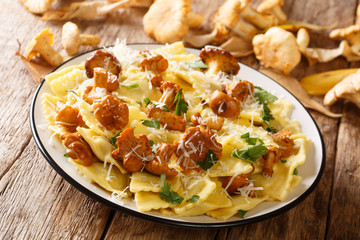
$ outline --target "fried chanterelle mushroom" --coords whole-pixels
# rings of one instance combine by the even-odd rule
[[[271,67],[278,70],[283,71],[286,75],[293,70],[296,65],[300,62],[301,58],[301,54],[295,36],[291,33],[285,30],[278,27],[272,27],[264,34],[256,35],[253,39],[254,52],[256,56],[256,58],[264,63],[265,67]]]
[[[201,51],[199,55],[200,58],[208,67],[206,74],[213,75],[217,75],[220,71],[227,74],[231,74],[236,75],[240,69],[240,67],[236,59],[229,53],[219,48],[211,47],[206,47],[201,50]]]
[[[202,16],[195,13],[191,12],[190,0],[156,0],[154,4],[149,8],[149,11],[145,15],[143,19],[144,31],[151,37],[155,38],[157,42],[162,43],[171,43],[182,40],[187,33],[190,27],[196,27],[202,24]]]
[[[342,81],[337,84],[325,95],[324,102],[325,105],[331,105],[335,103],[338,99],[343,98],[347,99],[353,102],[360,108],[360,71],[357,72],[352,74],[351,74],[342,80]]]

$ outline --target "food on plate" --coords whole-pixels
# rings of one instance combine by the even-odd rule
[[[324,98],[324,104],[327,105],[331,105],[335,103],[338,99],[342,98],[347,99],[351,101],[357,105],[360,109],[360,72],[358,71],[355,73],[353,73],[344,78],[343,80],[338,83],[331,89],[327,92]]]
[[[62,44],[67,53],[71,56],[77,54],[81,45],[89,45],[93,47],[95,47],[100,43],[101,39],[98,37],[94,35],[84,34],[80,34],[80,32],[78,27],[75,23],[69,22],[67,22],[63,25],[62,30]]]
[[[63,62],[63,58],[57,51],[52,48],[53,39],[54,35],[50,33],[49,29],[45,29],[40,33],[33,39],[31,41],[27,46],[25,55],[28,60],[30,60],[34,57],[38,56],[39,55],[44,58],[44,60],[53,66],[57,66],[61,64]]]
[[[65,157],[87,179],[109,192],[114,200],[122,204],[130,204],[133,198],[139,211],[159,211],[162,215],[193,216],[205,214],[216,219],[224,221],[234,216],[240,219],[239,211],[251,210],[263,201],[283,201],[302,179],[297,174],[297,167],[305,162],[309,141],[302,133],[298,121],[288,119],[292,106],[291,102],[276,96],[260,86],[255,85],[252,78],[241,79],[238,74],[240,67],[229,53],[219,49],[210,47],[204,48],[198,56],[187,52],[180,42],[150,50],[136,50],[119,41],[114,47],[96,51],[82,64],[61,69],[46,76],[46,83],[52,91],[42,95],[43,110],[53,136],[59,136],[63,144]],[[154,76],[159,80],[154,82]]]
[[[150,7],[148,11],[145,15],[143,19],[143,24],[144,30],[150,37],[154,38],[157,42],[162,43],[173,43],[182,40],[184,36],[188,33],[189,28],[195,28],[201,25],[203,20],[203,16],[195,13],[191,11],[191,5],[189,0],[175,0],[171,1],[167,0],[156,0]]]

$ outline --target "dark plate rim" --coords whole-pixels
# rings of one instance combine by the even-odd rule
[[[208,228],[227,228],[258,222],[274,217],[289,210],[297,205],[310,195],[320,180],[325,168],[326,154],[323,137],[317,124],[310,113],[298,99],[283,86],[265,74],[245,64],[243,64],[249,67],[270,79],[272,81],[280,86],[294,97],[300,104],[311,118],[316,127],[322,146],[322,158],[319,172],[311,186],[302,194],[293,201],[286,205],[266,214],[248,219],[245,218],[240,220],[228,222],[204,223],[180,221],[170,219],[166,219],[156,216],[146,214],[121,206],[98,195],[83,186],[65,172],[52,158],[41,141],[36,128],[34,111],[37,98],[40,91],[45,81],[44,78],[37,88],[31,103],[30,110],[30,123],[32,134],[38,147],[42,154],[55,171],[63,177],[66,181],[86,195],[101,203],[105,204],[113,209],[129,214],[136,217],[166,225],[189,228],[195,228],[199,229]],[[67,60],[50,72],[54,72],[65,64],[74,59],[99,49],[103,49],[103,47],[95,49],[80,54]],[[133,43],[128,45],[146,45],[165,46],[161,44],[149,43]],[[107,46],[104,48],[110,48],[115,45]],[[190,49],[199,50],[195,48],[187,48]]]

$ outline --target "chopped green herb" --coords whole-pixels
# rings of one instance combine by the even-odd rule
[[[188,110],[188,103],[182,99],[182,89],[183,91],[182,87],[177,93],[176,95],[173,103],[177,103],[176,104],[175,114],[178,116],[181,116],[183,111],[183,113],[186,113]]]
[[[117,138],[121,133],[123,131],[119,131],[121,132],[118,132],[115,136],[111,138],[111,142],[114,147],[117,148],[118,148],[117,143],[116,145],[117,139]]]
[[[278,98],[265,90],[260,87],[256,86],[255,85],[255,89],[257,89],[254,94],[258,101],[262,104],[266,102],[267,103],[276,101]]]
[[[256,86],[255,87],[256,91],[255,92],[255,97],[263,106],[262,115],[262,119],[267,126],[267,128],[266,130],[270,132],[277,132],[277,131],[273,126],[272,128],[269,122],[270,120],[274,120],[274,118],[268,106],[268,103],[276,101],[278,98],[260,87]]]
[[[184,63],[189,67],[194,68],[205,68],[205,69],[209,67],[204,63],[204,62],[196,60],[196,61],[192,62],[188,62]]]
[[[144,100],[145,104],[145,106],[146,108],[151,101],[149,98],[145,98]]]
[[[246,210],[238,210],[238,212],[241,216],[243,219],[244,217],[247,212]]]
[[[293,172],[293,175],[298,175],[298,171],[296,167]]]
[[[286,159],[282,158],[280,159],[281,163],[286,163],[288,161]]]
[[[77,97],[78,95],[75,91],[71,90],[65,90],[65,92],[70,92],[76,95]]]
[[[138,100],[138,101],[135,102],[137,103],[141,106],[142,106],[142,102]]]
[[[93,110],[89,113],[94,113],[94,110]]]
[[[238,158],[251,163],[255,162],[258,159],[263,155],[267,153],[268,149],[265,146],[263,142],[260,142],[255,145],[251,146],[238,150],[234,150],[232,154],[232,157]]]
[[[193,195],[190,199],[186,200],[186,202],[190,202],[193,203],[198,201],[200,197],[201,196],[195,195]]]
[[[131,89],[138,88],[139,86],[140,85],[136,83],[136,84],[129,85],[125,85],[121,84],[121,87],[126,87],[124,88]]]
[[[150,139],[149,142],[150,147],[152,147],[154,145],[154,141]]]
[[[184,199],[175,192],[171,190],[171,186],[170,184],[166,182],[166,176],[163,172],[160,177],[161,181],[161,185],[160,186],[161,191],[159,194],[161,199],[171,203],[174,204],[181,204]]]
[[[212,166],[216,164],[218,160],[216,156],[216,155],[212,149],[209,149],[211,150],[207,150],[209,151],[207,152],[205,161],[198,161],[197,164],[201,167],[206,170],[210,169]]]
[[[64,157],[65,157],[69,158],[70,156],[66,153],[65,152]]]
[[[161,128],[160,127],[160,124],[158,120],[142,120],[141,122],[144,126],[151,127],[157,129]]]
[[[246,133],[242,135],[241,134],[241,138],[245,140],[248,144],[253,145],[255,145],[258,139],[259,138],[252,138],[250,137],[250,133],[248,132]]]

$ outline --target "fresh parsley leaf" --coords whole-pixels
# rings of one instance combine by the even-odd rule
[[[126,87],[124,88],[131,89],[138,88],[139,86],[140,85],[136,83],[136,84],[129,85],[125,85],[121,84],[121,87]]]
[[[258,139],[259,138],[252,138],[250,137],[250,133],[248,132],[246,133],[242,135],[241,134],[241,138],[245,140],[249,145],[255,145]]]
[[[160,177],[161,181],[161,183],[160,187],[161,191],[159,194],[161,199],[171,203],[174,204],[181,204],[184,199],[177,193],[171,190],[171,186],[170,184],[166,182],[166,176],[163,172]]]
[[[190,199],[186,200],[186,202],[190,202],[193,203],[198,201],[200,197],[201,196],[195,195],[193,195]]]
[[[65,152],[64,157],[65,157],[69,158],[70,156],[66,153]]]
[[[154,141],[150,139],[149,142],[150,147],[152,147],[154,145]]]
[[[293,175],[298,175],[298,171],[296,167],[293,172]]]
[[[65,92],[70,92],[76,95],[77,97],[78,95],[75,91],[71,90],[65,90]]]
[[[181,98],[183,89],[181,88],[177,93],[176,95],[173,103],[177,103],[176,104],[175,114],[178,116],[181,116],[183,111],[183,113],[186,113],[188,110],[188,103]]]
[[[267,125],[267,129],[265,129],[269,132],[277,132],[277,130],[270,125],[269,120],[273,120],[275,119],[271,113],[270,108],[269,110],[268,106],[266,101],[264,104],[263,102],[262,118],[264,122]]]
[[[258,159],[263,155],[267,153],[268,149],[265,146],[263,142],[262,143],[260,142],[255,145],[251,146],[238,150],[234,150],[232,154],[232,157],[238,158],[251,163],[255,162]]]
[[[145,106],[146,108],[151,101],[149,98],[145,98],[144,100],[145,104]]]
[[[137,103],[141,106],[142,106],[142,102],[138,100],[138,101],[135,102]]]
[[[94,110],[93,110],[89,113],[94,113]]]
[[[254,94],[255,98],[262,104],[266,102],[267,103],[276,101],[278,98],[265,90],[260,87],[256,86],[255,85],[255,89],[257,89]]]
[[[267,103],[263,103],[262,118],[265,121],[274,120],[274,118],[272,114],[271,113],[270,109],[268,107]]]
[[[281,163],[286,163],[288,161],[286,159],[282,158],[280,159]]]
[[[117,139],[117,138],[121,133],[123,131],[119,131],[121,132],[118,132],[115,136],[111,138],[111,142],[114,147],[117,148],[118,148],[117,143],[116,145]]]
[[[206,157],[205,161],[198,161],[197,164],[201,167],[206,170],[211,168],[212,166],[216,164],[218,160],[216,156],[216,155],[212,149],[211,149],[206,153]]]
[[[274,118],[268,106],[268,103],[276,101],[278,98],[260,87],[256,86],[255,87],[256,91],[255,92],[255,97],[263,106],[262,115],[262,119],[267,126],[267,128],[266,130],[270,132],[277,132],[277,131],[273,126],[272,128],[269,122],[270,120],[274,120]]]
[[[160,124],[158,120],[142,120],[141,123],[145,126],[153,128],[158,129],[160,128]]]
[[[184,63],[189,67],[194,68],[204,68],[204,69],[208,68],[208,64],[207,66],[204,62],[196,60],[196,61],[192,62],[188,62]]]
[[[246,210],[240,210],[242,209],[238,210],[238,212],[241,216],[243,219],[244,217],[247,212]]]

